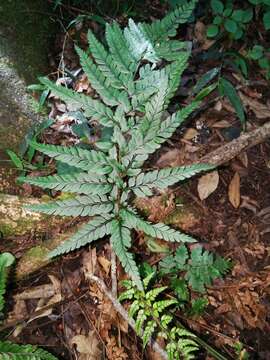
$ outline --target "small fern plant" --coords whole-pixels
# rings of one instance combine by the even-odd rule
[[[4,341],[0,340],[0,359],[7,360],[58,360],[53,355],[42,349],[32,345],[21,345],[13,343],[9,341]],[[1,316],[3,316],[2,312],[4,308],[5,302],[4,296],[6,291],[7,282],[8,274],[10,266],[14,263],[15,259],[13,255],[9,253],[1,253],[0,256],[0,310]]]
[[[139,217],[135,209],[131,205],[133,196],[143,197],[153,195],[153,189],[163,189],[213,167],[206,164],[171,168],[143,172],[143,165],[150,155],[160,148],[183,122],[201,103],[201,99],[211,91],[215,84],[203,90],[189,105],[171,114],[165,112],[180,83],[181,75],[187,66],[190,53],[181,42],[169,39],[175,35],[179,23],[185,23],[190,16],[196,2],[192,0],[162,19],[151,24],[140,23],[136,25],[131,19],[125,29],[121,30],[117,23],[107,25],[106,30],[107,48],[90,31],[88,35],[90,56],[81,49],[76,48],[83,69],[100,99],[94,99],[84,94],[79,94],[66,87],[57,85],[48,79],[42,78],[41,82],[57,96],[67,103],[71,103],[79,110],[83,110],[86,117],[99,122],[101,128],[109,130],[112,134],[108,141],[101,140],[96,142],[92,149],[87,150],[78,146],[70,147],[31,143],[32,147],[50,157],[79,169],[79,172],[43,177],[24,177],[20,180],[40,187],[78,194],[79,195],[71,199],[32,206],[31,210],[55,215],[93,217],[73,236],[50,253],[50,258],[69,252],[110,234],[111,244],[123,267],[142,291],[143,286],[133,254],[129,252],[132,242],[132,230],[142,231],[148,235],[173,242],[194,242],[194,238],[173,229],[162,223],[152,224]]]
[[[196,342],[197,336],[183,327],[171,325],[173,322],[173,316],[169,310],[171,310],[179,303],[175,298],[167,299],[163,299],[159,300],[159,298],[167,288],[166,286],[152,288],[148,290],[149,284],[155,275],[155,271],[146,277],[143,281],[144,291],[139,290],[135,284],[129,280],[122,281],[123,286],[127,289],[119,296],[119,301],[129,300],[132,301],[129,311],[129,316],[135,320],[135,330],[138,335],[142,337],[144,347],[146,346],[153,336],[164,339],[166,344],[166,350],[169,360],[185,359],[186,360],[194,359],[194,353],[200,348]]]

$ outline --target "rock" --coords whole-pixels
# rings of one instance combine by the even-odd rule
[[[53,19],[49,14],[51,10],[47,1],[41,0],[31,1],[33,0],[8,0],[6,1],[1,1],[0,8],[0,160],[0,177],[1,187],[0,191],[10,191],[11,186],[15,187],[14,179],[15,175],[12,169],[13,165],[10,161],[6,153],[7,148],[16,152],[19,146],[31,125],[36,122],[42,119],[34,110],[32,97],[26,92],[26,84],[36,82],[38,76],[46,74],[48,70],[48,51],[49,45],[55,33],[55,27]]]

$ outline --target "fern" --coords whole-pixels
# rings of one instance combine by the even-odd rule
[[[216,257],[211,253],[199,246],[192,249],[190,255],[185,245],[181,245],[176,251],[174,257],[173,255],[169,255],[162,259],[160,263],[160,268],[161,274],[165,274],[176,275],[183,272],[185,273],[185,278],[188,282],[189,286],[195,291],[203,293],[205,292],[205,287],[211,285],[214,279],[221,277],[226,274],[231,267],[231,262],[219,256]]]
[[[4,297],[6,290],[7,278],[8,272],[8,268],[11,266],[15,259],[13,255],[9,253],[1,253],[0,256],[0,313],[2,313],[4,307],[5,301],[4,302]]]
[[[163,224],[152,224],[142,219],[134,210],[129,207],[129,203],[133,196],[151,196],[153,189],[163,189],[213,167],[205,164],[143,172],[142,167],[145,160],[167,140],[182,123],[199,105],[203,96],[202,94],[185,107],[174,114],[170,114],[164,119],[164,114],[179,85],[181,76],[187,66],[190,53],[182,43],[168,39],[174,35],[179,24],[188,20],[197,1],[192,0],[186,5],[181,6],[162,20],[150,24],[135,24],[131,19],[128,25],[123,31],[116,22],[106,26],[106,45],[101,44],[91,31],[88,35],[91,58],[82,50],[77,48],[83,68],[91,84],[101,98],[97,101],[83,94],[79,94],[63,86],[58,86],[44,77],[41,82],[63,101],[72,103],[84,111],[85,116],[99,121],[100,125],[111,130],[112,134],[108,141],[100,141],[95,144],[95,148],[87,150],[76,147],[69,147],[31,143],[34,148],[55,159],[76,167],[79,171],[63,175],[52,175],[45,177],[27,177],[19,179],[33,185],[52,190],[69,192],[77,194],[74,198],[62,201],[50,202],[43,205],[33,206],[32,210],[56,215],[75,216],[93,216],[92,220],[81,228],[75,235],[50,253],[51,257],[63,254],[92,242],[106,235],[110,235],[113,248],[124,268],[139,288],[143,288],[134,256],[130,251],[132,239],[132,230],[142,231],[151,236],[174,242],[194,242],[193,238]],[[173,49],[178,53],[177,60],[164,62],[168,54],[161,55],[160,49]],[[149,323],[148,332],[152,332],[153,325]],[[204,91],[205,96],[213,88],[209,88]]]
[[[0,358],[4,360],[57,360],[57,358],[53,356],[53,355],[42,349],[35,346],[29,345],[20,345],[16,344],[6,341],[4,342],[0,341]]]
[[[127,299],[133,301],[129,309],[129,314],[135,321],[135,329],[138,335],[142,337],[144,347],[150,342],[153,337],[163,338],[166,344],[165,348],[168,356],[168,359],[173,360],[182,358],[188,360],[194,359],[194,354],[199,348],[196,335],[182,327],[172,325],[173,318],[169,312],[179,303],[176,299],[164,299],[164,293],[167,288],[166,286],[158,287],[148,290],[149,285],[155,273],[152,273],[143,280],[143,291],[138,289],[134,282],[123,282],[124,286],[127,290],[120,295],[119,300],[123,301]],[[158,299],[163,296],[161,300]]]

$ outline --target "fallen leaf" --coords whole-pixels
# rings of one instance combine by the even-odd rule
[[[238,173],[236,172],[234,176],[229,185],[228,194],[230,203],[232,204],[234,208],[238,208],[240,205],[240,177]]]
[[[250,108],[255,114],[258,119],[263,119],[269,117],[270,117],[270,108],[266,105],[260,102],[245,95],[241,92],[239,92],[239,95],[244,105],[249,106]]]
[[[110,270],[111,264],[111,262],[106,258],[102,256],[99,256],[98,259],[99,264],[101,265],[106,274],[107,275],[108,275]]]
[[[186,140],[191,140],[196,136],[199,134],[197,130],[193,128],[188,128],[183,137]]]
[[[94,331],[91,331],[87,336],[83,335],[76,335],[71,339],[71,343],[72,345],[76,345],[77,351],[79,353],[78,358],[80,360],[99,360],[101,357],[101,352],[99,344],[99,340],[98,340]]]
[[[201,177],[198,182],[198,186],[197,188],[199,196],[201,200],[204,200],[217,189],[219,182],[219,176],[218,171],[213,171]]]

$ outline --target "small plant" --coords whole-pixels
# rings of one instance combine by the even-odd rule
[[[40,159],[38,163],[32,165],[32,161],[36,151],[30,144],[31,141],[35,141],[40,134],[53,123],[53,119],[46,119],[40,123],[32,125],[29,129],[22,142],[17,153],[9,149],[6,151],[10,159],[16,168],[24,174],[26,171],[45,168],[45,166],[43,163],[43,158]]]
[[[6,360],[58,360],[53,355],[42,349],[35,346],[29,345],[19,345],[8,341],[4,341],[0,340],[0,358]],[[0,310],[1,316],[4,316],[2,312],[4,308],[5,302],[4,297],[6,290],[8,273],[10,266],[14,263],[15,259],[13,255],[9,253],[1,253],[0,256]]]
[[[142,337],[144,348],[147,344],[153,335],[164,339],[166,343],[166,347],[165,347],[169,360],[174,360],[182,358],[187,360],[194,359],[194,353],[200,348],[196,341],[197,336],[183,327],[173,325],[173,316],[169,309],[172,310],[177,305],[178,301],[174,298],[158,300],[167,288],[166,286],[152,288],[151,290],[148,290],[149,284],[155,275],[154,271],[143,280],[144,291],[138,289],[132,281],[126,280],[122,282],[122,283],[127,290],[120,295],[119,301],[130,300],[132,301],[129,311],[129,316],[135,320],[135,329],[138,335]]]
[[[159,268],[162,275],[168,274],[174,278],[180,273],[185,274],[184,277],[191,289],[198,292],[205,293],[205,287],[211,285],[214,279],[221,277],[230,269],[230,262],[219,256],[215,257],[210,253],[202,248],[201,246],[197,246],[190,251],[190,256],[187,247],[183,244],[176,249],[175,255],[171,254],[162,259],[159,264]]]
[[[50,253],[50,257],[60,255],[81,247],[107,235],[111,235],[111,245],[126,271],[142,291],[143,287],[133,254],[129,252],[132,241],[132,230],[142,231],[148,235],[173,242],[195,242],[192,237],[175,230],[162,223],[152,224],[142,219],[131,206],[134,195],[141,197],[152,196],[154,188],[163,189],[213,167],[205,164],[148,171],[144,172],[142,167],[145,160],[170,138],[176,129],[200,103],[202,98],[213,89],[215,85],[201,91],[189,105],[164,119],[163,114],[178,87],[181,75],[188,64],[189,52],[183,49],[183,43],[168,38],[175,36],[178,25],[188,20],[196,2],[192,1],[168,15],[162,20],[149,24],[141,23],[137,25],[130,19],[128,27],[123,30],[115,23],[106,26],[106,38],[109,51],[96,39],[92,32],[88,34],[90,50],[95,62],[81,49],[77,48],[81,64],[93,87],[100,96],[102,100],[95,100],[83,94],[76,93],[66,87],[58,86],[46,78],[41,80],[54,94],[84,110],[84,115],[99,121],[102,127],[111,129],[111,137],[105,141],[98,141],[92,151],[76,147],[70,147],[47,145],[31,142],[32,147],[49,156],[74,167],[78,168],[80,172],[44,177],[26,177],[21,180],[40,187],[80,194],[72,199],[30,207],[34,211],[39,211],[49,214],[73,216],[95,216],[85,225],[70,239],[62,244]],[[163,67],[163,58],[171,62]]]
[[[265,75],[265,76],[269,81],[270,77],[270,56],[269,58],[270,53],[270,49],[265,49],[263,46],[259,45],[254,45],[252,49],[249,50],[248,54],[248,58],[252,60],[257,62],[260,67],[263,71]]]
[[[234,9],[232,1],[228,1],[224,4],[221,0],[211,0],[211,8],[214,16],[212,24],[208,27],[207,32],[208,37],[215,37],[223,31],[227,32],[231,38],[236,40],[242,38],[245,32],[247,24],[252,20],[253,16],[253,8],[248,8],[244,10],[240,9]]]

